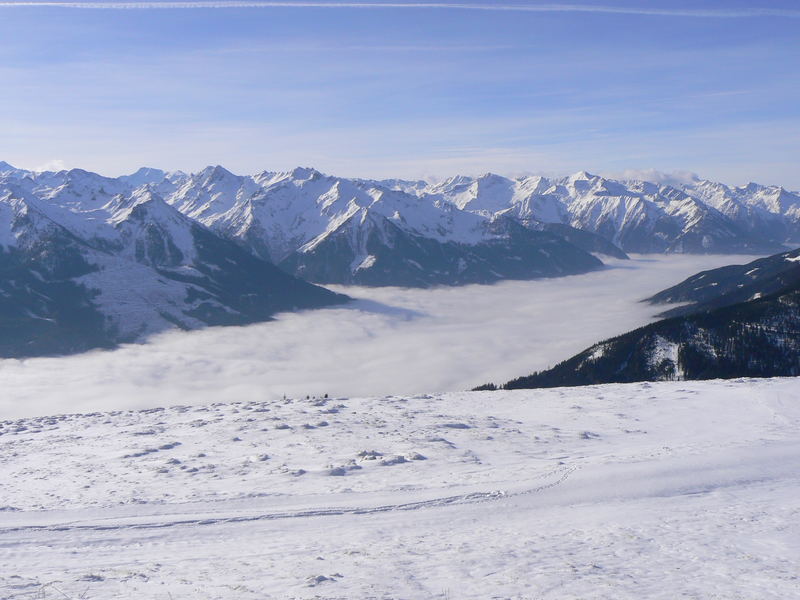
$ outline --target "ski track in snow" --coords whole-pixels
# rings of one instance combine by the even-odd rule
[[[375,506],[349,507],[324,507],[302,510],[249,515],[205,517],[194,519],[180,518],[156,521],[145,518],[143,523],[138,517],[131,522],[124,518],[116,517],[105,517],[103,521],[114,521],[114,524],[72,522],[55,525],[33,525],[18,527],[0,528],[0,535],[18,532],[41,531],[61,532],[66,531],[104,531],[128,529],[154,529],[172,527],[221,524],[299,518],[350,515],[368,515],[396,511],[412,511],[452,505],[472,504],[505,498],[541,492],[564,482],[575,469],[563,469],[557,472],[559,476],[551,482],[523,491],[509,493],[498,490],[486,492],[474,492],[419,501]]]
[[[796,597],[800,582],[800,380],[788,379],[650,383],[504,392],[459,393],[373,398],[308,398],[24,418],[0,423],[0,598],[307,599],[666,598],[784,599]]]

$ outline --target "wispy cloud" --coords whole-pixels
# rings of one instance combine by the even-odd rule
[[[67,169],[68,167],[67,163],[61,159],[53,159],[37,166],[32,169],[37,172],[54,171],[59,171]]]
[[[604,174],[607,176],[619,179],[648,181],[659,184],[672,185],[690,184],[700,179],[699,175],[690,171],[682,171],[664,172],[652,169],[627,169],[621,172],[613,172]]]
[[[779,17],[800,18],[800,10],[779,8],[754,8],[712,9],[624,6],[613,6],[559,3],[528,5],[486,3],[482,4],[442,2],[291,2],[248,0],[233,0],[229,1],[207,0],[166,1],[162,2],[144,1],[113,2],[107,1],[64,1],[9,0],[0,2],[0,7],[51,7],[81,9],[145,10],[160,9],[214,9],[237,8],[289,8],[304,9],[311,8],[334,9],[419,9],[547,13],[557,12],[652,16],[657,17],[726,18]]]
[[[0,16],[0,78],[5,87],[0,99],[0,158],[31,167],[59,157],[71,164],[116,175],[153,162],[170,169],[194,170],[218,162],[242,173],[307,164],[344,176],[407,177],[492,172],[622,172],[630,168],[697,171],[707,177],[738,184],[752,180],[800,188],[800,176],[791,158],[797,156],[800,83],[792,67],[800,57],[794,19],[702,19],[647,17],[658,30],[630,25],[629,18],[604,16],[602,12],[662,13],[669,2],[634,3],[629,0],[578,0],[540,4],[511,0],[467,2],[261,2],[257,1],[141,2],[0,2],[0,6],[154,7],[238,6],[287,7],[252,11],[108,11],[8,10]],[[765,9],[727,9],[733,3],[705,2],[669,14],[732,16],[761,15]],[[429,8],[460,7],[479,10],[574,11],[550,14],[542,27],[543,12],[474,12]],[[489,15],[498,20],[495,27],[485,27]],[[789,2],[773,0],[770,5],[792,7]]]

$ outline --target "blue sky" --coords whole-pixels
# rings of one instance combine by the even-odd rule
[[[702,176],[737,184],[752,180],[800,189],[800,4],[794,1],[705,2],[608,0],[604,2],[461,2],[439,7],[353,7],[354,2],[330,6],[225,6],[225,1],[204,3],[205,8],[188,8],[193,3],[139,3],[137,9],[113,9],[115,3],[74,2],[72,8],[0,2],[0,159],[28,168],[63,165],[118,175],[144,165],[192,171],[217,162],[242,173],[307,165],[345,176],[414,177],[486,172],[562,174],[582,169],[616,176],[627,170],[696,171]]]

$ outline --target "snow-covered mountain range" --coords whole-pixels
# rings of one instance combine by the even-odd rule
[[[405,285],[452,284],[569,273],[587,269],[592,263],[563,242],[584,251],[620,257],[626,252],[735,253],[769,253],[779,250],[785,242],[800,241],[800,195],[778,187],[752,184],[738,189],[700,179],[677,187],[640,181],[615,181],[581,172],[566,178],[523,177],[515,179],[489,174],[477,178],[458,176],[439,183],[395,180],[355,180],[329,176],[312,169],[299,168],[287,173],[264,172],[252,177],[236,176],[219,166],[191,175],[176,174],[151,177],[153,184],[168,202],[184,213],[290,271],[315,282]]]
[[[524,223],[562,224],[599,235],[627,252],[729,253],[758,252],[800,239],[800,195],[778,187],[753,184],[743,187],[734,187],[699,179],[675,186],[639,181],[618,181],[580,172],[565,178],[526,177],[511,179],[491,174],[476,178],[455,177],[440,184],[420,188],[414,187],[422,197],[435,197],[449,200],[462,209],[489,216],[512,215]]]
[[[293,277],[179,212],[147,187],[132,188],[123,181],[75,170],[34,176],[5,173],[0,184],[0,356],[25,356],[66,353],[115,345],[170,328],[194,329],[209,325],[244,324],[268,319],[274,312],[325,306],[345,301],[345,297]]]
[[[700,179],[672,186],[641,181],[616,181],[582,172],[563,178],[526,177],[510,178],[489,174],[479,177],[458,176],[439,182],[350,179],[325,175],[311,168],[297,168],[288,172],[263,172],[253,176],[238,176],[217,165],[193,174],[142,169],[131,175],[112,179],[79,170],[35,174],[0,162],[0,187],[5,188],[12,182],[40,198],[73,206],[92,197],[95,204],[107,203],[117,195],[128,196],[143,187],[186,216],[283,269],[317,283],[354,283],[372,285],[414,285],[455,284],[578,273],[600,265],[588,252],[621,257],[624,252],[739,253],[772,253],[788,242],[800,242],[800,194],[774,186],[749,185],[733,187]]]
[[[453,201],[425,193],[415,195],[397,185],[392,187],[381,182],[346,179],[324,175],[314,169],[298,168],[286,173],[264,172],[252,177],[236,176],[218,165],[186,177],[168,177],[155,188],[178,210],[291,273],[318,283],[420,286],[443,284],[486,283],[503,279],[522,279],[585,272],[602,264],[583,249],[552,233],[525,226],[517,219],[502,215],[485,215],[459,208]]]
[[[619,250],[593,234],[574,231],[576,240],[537,225],[531,226],[510,215],[485,215],[459,208],[454,202],[428,194],[419,196],[375,182],[328,177],[314,170],[298,168],[286,173],[262,173],[252,177],[235,175],[217,165],[195,174],[167,173],[153,169],[141,169],[134,174],[114,179],[79,170],[50,173],[34,173],[0,165],[0,189],[10,201],[26,195],[70,216],[70,228],[80,231],[81,238],[102,238],[107,227],[92,211],[110,211],[143,194],[175,213],[234,243],[259,259],[268,261],[295,275],[316,283],[423,286],[442,284],[486,283],[504,279],[523,279],[579,273],[601,267],[603,263],[589,253],[593,249],[619,256]]]
[[[491,282],[582,273],[603,266],[595,254],[625,257],[624,251],[644,252],[769,253],[788,241],[800,240],[800,195],[778,187],[751,185],[737,188],[700,180],[676,187],[637,181],[614,181],[583,172],[564,178],[523,177],[514,179],[488,174],[477,178],[458,176],[442,182],[349,179],[325,175],[309,167],[240,177],[217,165],[192,174],[144,168],[128,176],[110,178],[78,169],[55,172],[31,172],[0,161],[0,245],[3,253],[2,312],[8,326],[1,345],[5,354],[24,345],[27,354],[105,346],[175,326],[186,328],[262,320],[277,311],[320,306],[342,299],[296,279],[325,284],[425,286]],[[76,331],[83,341],[74,344]]]
[[[626,250],[640,252],[674,252],[749,251],[761,246],[800,240],[800,194],[775,186],[749,185],[737,188],[700,179],[674,186],[638,181],[616,181],[582,172],[564,178],[522,177],[513,179],[489,173],[478,178],[457,176],[436,184],[422,181],[349,179],[325,175],[311,168],[297,168],[289,172],[263,172],[253,176],[237,176],[220,166],[209,167],[195,174],[170,173],[146,167],[131,175],[111,179],[75,169],[56,173],[32,173],[0,162],[0,176],[3,180],[32,181],[35,188],[60,188],[51,200],[74,192],[109,197],[147,186],[184,214],[252,248],[255,254],[279,264],[294,252],[308,254],[349,226],[362,230],[388,222],[407,233],[445,243],[475,245],[497,237],[486,223],[508,216],[536,231],[551,225],[568,226],[596,234]]]

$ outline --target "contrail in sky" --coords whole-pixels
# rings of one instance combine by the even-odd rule
[[[710,18],[742,18],[769,17],[800,18],[800,9],[764,8],[710,9],[606,6],[583,4],[509,4],[441,2],[339,2],[234,0],[228,1],[211,0],[139,1],[70,1],[0,0],[0,7],[52,7],[57,8],[123,10],[258,8],[395,9],[424,9],[543,13],[547,12],[584,13],[677,17]]]

